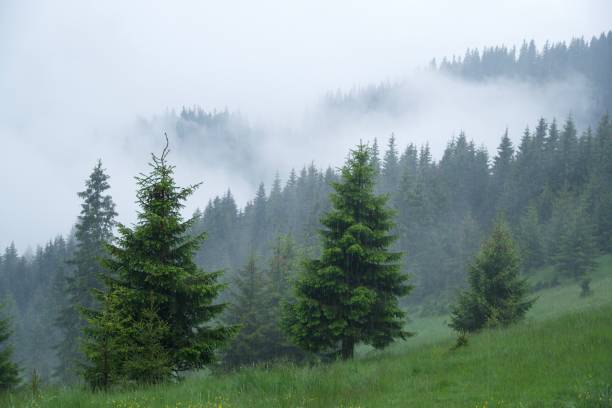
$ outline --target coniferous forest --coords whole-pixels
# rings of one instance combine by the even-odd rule
[[[186,215],[184,208],[200,184],[180,186],[173,173],[180,164],[172,145],[188,139],[197,144],[197,128],[223,128],[236,119],[227,113],[208,113],[200,108],[183,108],[175,124],[178,138],[151,155],[149,167],[136,176],[136,222],[128,226],[117,221],[121,210],[112,199],[113,178],[109,176],[104,159],[92,164],[91,174],[82,174],[83,189],[75,193],[82,205],[69,235],[52,237],[46,243],[21,254],[12,243],[0,255],[0,392],[31,387],[34,394],[42,387],[63,386],[82,387],[100,392],[184,381],[205,369],[209,376],[229,375],[249,366],[317,366],[355,358],[364,350],[379,350],[420,339],[413,320],[446,318],[440,325],[454,330],[452,353],[478,346],[472,335],[518,329],[550,289],[575,288],[575,300],[610,296],[595,282],[600,260],[612,254],[612,117],[612,31],[586,40],[545,44],[540,50],[531,40],[517,49],[504,46],[468,50],[464,57],[431,61],[430,70],[480,83],[499,77],[537,83],[559,81],[576,74],[588,81],[593,91],[592,120],[578,123],[570,111],[564,117],[525,117],[526,129],[512,129],[500,124],[497,148],[491,151],[470,137],[469,130],[449,138],[441,155],[435,158],[429,144],[399,144],[395,134],[374,134],[338,155],[346,158],[341,168],[330,167],[314,158],[309,163],[295,163],[295,169],[259,184],[255,194],[244,206],[236,200],[229,185],[226,192],[198,205],[199,210]],[[383,87],[373,93],[336,95],[327,100],[337,108],[374,107]],[[249,156],[250,141],[237,147],[232,158],[238,164]],[[230,145],[250,130],[234,125]],[[612,346],[609,330],[600,341]]]

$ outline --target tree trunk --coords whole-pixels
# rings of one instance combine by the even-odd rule
[[[342,340],[342,344],[341,355],[342,360],[348,360],[353,358],[354,352],[354,347],[355,343],[353,338],[347,337]]]

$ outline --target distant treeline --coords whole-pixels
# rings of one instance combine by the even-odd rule
[[[502,77],[527,80],[539,83],[554,80],[563,80],[574,75],[580,75],[587,79],[590,83],[594,98],[594,104],[599,110],[593,113],[598,115],[612,111],[612,31],[592,37],[590,41],[583,38],[574,38],[568,44],[561,42],[552,44],[547,42],[538,50],[534,41],[524,42],[518,51],[515,47],[500,46],[484,48],[481,53],[478,49],[468,50],[463,58],[453,56],[451,60],[444,58],[438,65],[434,59],[431,66],[439,71],[456,75],[471,80],[481,81],[490,78]]]
[[[430,70],[472,81],[479,82],[495,79],[505,79],[525,81],[535,86],[545,85],[551,82],[568,80],[577,76],[586,80],[592,103],[591,120],[595,120],[605,113],[612,112],[612,30],[588,40],[581,38],[574,38],[568,44],[564,42],[552,43],[547,42],[538,49],[534,40],[526,41],[519,47],[496,46],[482,49],[468,49],[463,57],[459,56],[445,57],[440,61],[433,58],[429,66]],[[372,111],[384,111],[390,113],[401,113],[401,108],[393,102],[399,97],[398,90],[402,83],[384,83],[379,85],[365,87],[345,93],[339,91],[326,96],[326,107],[341,111],[357,112]]]

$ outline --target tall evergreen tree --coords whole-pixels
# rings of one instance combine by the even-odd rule
[[[299,265],[297,260],[300,255],[298,249],[291,235],[282,236],[278,235],[272,246],[272,253],[267,272],[271,286],[270,297],[274,323],[268,336],[268,341],[273,349],[274,358],[279,359],[299,359],[303,357],[303,352],[294,346],[286,334],[282,330],[282,312],[283,306],[292,300],[292,284],[295,279]]]
[[[224,359],[229,366],[237,366],[256,363],[270,360],[274,358],[274,349],[271,343],[270,334],[274,329],[275,323],[272,306],[272,299],[269,295],[271,284],[264,272],[256,264],[256,257],[252,254],[245,266],[240,270],[233,286],[234,290],[231,305],[228,309],[229,323],[240,327],[239,331],[230,343]]]
[[[514,148],[511,140],[508,134],[508,128],[506,130],[497,149],[497,154],[494,159],[492,171],[497,183],[504,184],[510,175],[512,163],[514,158]]]
[[[525,213],[519,221],[517,237],[521,255],[522,265],[525,271],[528,271],[543,265],[546,259],[544,251],[544,247],[541,232],[542,228],[540,224],[539,217],[537,209],[534,205],[530,205]]]
[[[86,324],[85,318],[80,314],[80,308],[93,309],[98,308],[92,294],[92,289],[101,289],[102,285],[101,278],[104,273],[104,269],[101,264],[101,259],[106,256],[106,246],[112,238],[112,231],[114,224],[114,219],[117,214],[112,198],[106,192],[110,187],[108,181],[109,177],[105,172],[99,159],[86,183],[86,189],[77,194],[83,201],[74,234],[76,241],[76,248],[73,258],[69,263],[73,266],[74,272],[66,275],[65,291],[68,298],[59,315],[56,322],[63,334],[60,343],[56,346],[61,365],[56,369],[56,373],[64,382],[71,382],[76,379],[78,366],[84,362],[84,358],[78,349],[83,329]]]
[[[492,184],[491,188],[492,192],[492,196],[489,200],[493,200],[497,209],[507,209],[509,203],[510,183],[512,174],[514,158],[514,148],[511,140],[508,134],[508,128],[506,130],[497,149],[497,155],[494,157],[492,169]]]
[[[528,288],[526,280],[520,278],[520,259],[514,243],[504,222],[498,221],[494,226],[491,236],[484,242],[469,269],[469,289],[461,293],[457,304],[453,307],[450,326],[458,332],[472,332],[487,327],[505,326],[522,318],[535,301],[531,299],[526,299]]]
[[[136,349],[143,345],[140,334],[123,330],[122,318],[129,317],[131,327],[143,327],[159,339],[157,343],[146,345],[147,353],[132,353],[119,369],[119,377],[126,376],[127,380],[139,382],[145,378],[162,380],[168,378],[161,372],[178,376],[183,371],[200,368],[215,361],[215,350],[227,341],[233,332],[233,328],[212,323],[213,319],[223,311],[225,304],[213,304],[222,287],[217,281],[221,272],[206,273],[193,262],[194,253],[204,238],[204,234],[188,236],[195,218],[184,221],[180,213],[186,200],[198,186],[178,187],[173,179],[174,167],[167,163],[167,145],[160,157],[152,155],[151,172],[147,175],[141,174],[137,179],[138,188],[137,197],[140,208],[137,223],[131,228],[120,224],[117,244],[108,246],[111,257],[103,262],[111,273],[106,280],[108,293],[101,297],[111,309],[89,310],[88,315],[92,328],[88,332],[86,348],[90,363],[88,369],[90,384],[96,386],[95,373],[104,371],[97,356],[91,351],[104,349],[97,332],[108,326],[118,327],[120,334],[109,330],[108,341],[120,342],[120,349]],[[155,355],[154,350],[163,354],[167,362],[166,367],[161,367],[151,360]]]
[[[377,138],[374,138],[374,141],[372,145],[371,152],[371,158],[370,160],[376,176],[378,176],[381,170],[381,166],[380,153]]]
[[[288,306],[284,323],[290,336],[297,345],[311,352],[339,352],[342,359],[352,359],[355,345],[363,342],[382,349],[398,338],[406,338],[409,334],[404,330],[405,314],[398,305],[398,298],[407,295],[412,287],[407,284],[407,277],[400,272],[401,253],[390,252],[388,248],[396,238],[388,233],[394,227],[392,211],[386,207],[387,197],[374,195],[374,172],[370,160],[370,149],[361,143],[350,155],[341,172],[341,181],[333,184],[334,192],[330,195],[333,207],[321,220],[325,228],[321,231],[322,253],[320,259],[308,260],[306,270],[298,279],[295,289],[296,300]]]
[[[558,253],[556,259],[562,273],[580,282],[583,286],[583,294],[590,292],[589,286],[590,278],[589,274],[596,268],[596,257],[598,253],[594,232],[594,228],[583,208],[579,208],[572,214],[566,214],[565,221],[559,240]]]
[[[253,215],[252,220],[250,240],[247,244],[247,248],[250,250],[258,253],[262,251],[266,244],[269,236],[269,224],[266,218],[267,199],[264,184],[260,183],[254,200],[252,206]]]
[[[269,226],[268,228],[272,235],[280,234],[284,230],[287,228],[287,212],[283,200],[281,182],[278,172],[275,176],[266,207],[266,219]]]
[[[576,185],[577,162],[579,157],[578,152],[578,146],[577,131],[571,115],[565,122],[560,138],[561,171],[561,179],[564,186],[571,187],[577,186]]]
[[[288,297],[290,294],[291,284],[297,270],[298,249],[291,235],[278,235],[272,246],[272,255],[270,261],[269,270],[270,280],[274,291],[279,300]]]
[[[394,193],[396,190],[400,180],[399,156],[396,144],[395,135],[392,133],[389,139],[387,149],[384,154],[381,173],[382,177],[382,191],[385,193]]]
[[[3,305],[0,303],[0,391],[2,391],[10,389],[17,385],[19,381],[19,373],[17,365],[12,360],[13,348],[8,342],[11,334],[10,323],[9,319],[3,316]]]

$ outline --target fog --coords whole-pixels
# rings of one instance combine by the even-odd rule
[[[0,249],[13,240],[20,250],[43,242],[57,234],[67,234],[79,211],[78,192],[98,157],[102,159],[111,177],[112,192],[122,222],[134,222],[134,175],[145,170],[150,151],[160,151],[166,130],[174,143],[171,160],[177,164],[178,183],[205,182],[185,211],[204,206],[209,198],[231,188],[241,206],[250,198],[260,179],[268,184],[277,170],[283,178],[290,168],[313,162],[320,167],[340,165],[350,145],[377,137],[383,144],[393,131],[401,144],[429,142],[436,157],[449,139],[461,131],[492,151],[507,126],[516,141],[527,124],[533,125],[539,116],[562,118],[571,113],[580,120],[588,112],[590,90],[581,78],[538,87],[501,81],[475,85],[423,71],[430,58],[464,54],[465,49],[493,45],[519,45],[525,39],[566,41],[575,36],[589,37],[609,29],[612,7],[607,0],[569,1],[430,1],[421,3],[394,1],[285,2],[207,1],[5,1],[0,2],[0,138],[3,154],[0,160]],[[252,131],[249,142],[250,162],[224,160],[232,151],[220,155],[218,146],[193,146],[194,140],[178,144],[171,112],[195,104],[208,111],[227,109],[240,116]],[[362,112],[338,112],[325,103],[324,94],[339,89],[344,92],[385,82],[392,90],[379,109]]]

